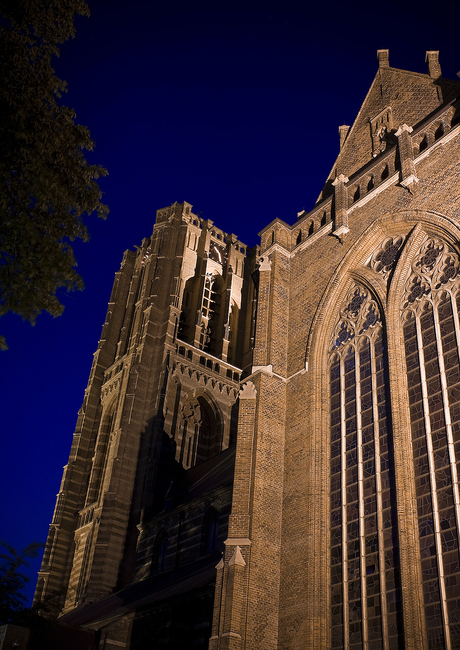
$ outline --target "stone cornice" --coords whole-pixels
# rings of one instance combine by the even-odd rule
[[[284,383],[288,383],[292,379],[298,375],[304,374],[307,370],[307,364],[305,367],[294,373],[288,377],[284,377],[274,372],[273,371],[273,366],[271,364],[264,366],[253,366],[251,374],[243,381],[248,382],[258,374],[263,373],[269,376],[274,377],[280,380]]]

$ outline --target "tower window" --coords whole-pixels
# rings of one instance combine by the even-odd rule
[[[219,416],[216,410],[205,397],[199,396],[198,398],[194,398],[185,403],[182,409],[182,414],[184,419],[182,431],[180,461],[186,469],[187,469],[208,459],[221,451],[222,442],[221,438],[222,428]]]
[[[203,318],[202,329],[200,340],[200,347],[205,350],[214,353],[216,352],[216,346],[219,335],[220,299],[220,287],[218,279],[214,279],[210,276],[206,276],[204,288],[201,313]]]

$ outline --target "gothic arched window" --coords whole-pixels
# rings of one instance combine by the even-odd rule
[[[402,595],[399,555],[398,515],[402,526],[418,525],[418,566],[407,565],[408,573],[421,578],[421,592],[405,592],[406,602],[418,598],[425,615],[420,638],[426,635],[428,650],[460,649],[460,493],[458,481],[460,469],[460,261],[457,253],[446,242],[419,231],[411,240],[422,242],[400,270],[396,264],[404,243],[404,237],[388,238],[371,258],[368,267],[385,278],[390,299],[392,355],[387,355],[385,317],[370,290],[357,284],[352,287],[337,320],[329,348],[331,525],[330,551],[332,647],[351,649],[378,646],[390,650],[404,643],[402,625]],[[401,458],[395,468],[393,430],[390,415],[390,384],[394,395],[395,430],[398,434],[398,448],[413,466],[413,473]],[[396,479],[399,475],[399,491],[408,479],[412,482],[414,500],[403,504],[404,516],[396,504]],[[411,495],[398,491],[399,498],[411,500]],[[397,347],[403,355],[397,363]],[[397,472],[409,471],[403,478]],[[409,557],[404,546],[404,558]]]
[[[187,342],[192,342],[194,325],[196,324],[196,320],[197,306],[194,298],[196,286],[196,278],[192,277],[187,280],[184,288],[178,330],[178,338]]]
[[[459,362],[460,336],[459,318],[460,312],[459,258],[444,242],[427,237],[411,265],[411,273],[406,283],[402,308],[404,323],[403,327],[409,395],[413,461],[414,466],[425,616],[429,648],[460,648],[460,568],[459,557],[460,501],[458,478],[460,467],[460,366]]]
[[[234,365],[238,365],[236,357],[237,344],[238,332],[238,328],[239,310],[237,305],[232,299],[228,326],[226,329],[226,335],[229,340],[229,344],[228,355],[227,360]]]
[[[116,418],[116,409],[114,404],[111,412],[103,417],[94,456],[93,465],[89,482],[86,498],[85,507],[100,499],[102,495],[104,487],[104,482],[106,475],[110,451],[110,440],[115,428]]]
[[[330,348],[330,436],[331,462],[330,466],[331,496],[331,621],[332,647],[354,649],[373,646],[384,639],[389,640],[390,648],[397,647],[400,634],[398,619],[401,608],[398,556],[393,541],[396,536],[395,491],[391,443],[390,403],[388,392],[386,339],[379,308],[369,291],[355,284],[348,296],[332,337]]]
[[[202,315],[203,319],[200,346],[203,349],[212,353],[216,353],[216,347],[219,336],[220,308],[221,306],[220,283],[219,276],[215,277],[207,276],[205,281],[202,304]]]
[[[183,420],[180,462],[187,469],[208,459],[221,451],[222,442],[221,438],[222,428],[219,416],[217,410],[209,402],[206,398],[200,395],[196,398],[190,398],[182,408],[182,416]]]

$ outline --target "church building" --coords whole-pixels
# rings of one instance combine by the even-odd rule
[[[276,218],[260,232],[260,245],[250,248],[222,225],[200,218],[186,201],[158,210],[152,234],[133,250],[127,250],[117,273],[57,499],[35,597],[36,605],[52,595],[61,599],[61,622],[93,633],[95,649],[320,650],[460,650],[460,82],[443,78],[436,50],[426,52],[427,74],[391,68],[388,50],[379,50],[377,73],[352,127],[339,126],[340,152],[313,210],[301,212],[293,225]]]

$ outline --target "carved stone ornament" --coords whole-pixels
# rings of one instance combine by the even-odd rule
[[[392,110],[390,106],[387,106],[374,117],[370,121],[372,140],[372,147],[373,149],[372,154],[374,158],[380,153],[382,153],[387,148],[388,138],[392,130],[393,125]]]
[[[247,381],[239,392],[239,395],[240,399],[256,399],[257,393],[255,386],[251,381]]]
[[[259,260],[259,271],[270,271],[271,269],[271,260],[267,257],[261,257]]]
[[[380,313],[376,302],[367,290],[362,287],[355,285],[350,291],[347,297],[346,307],[340,311],[340,318],[333,332],[331,343],[332,350],[336,350],[346,343],[353,341],[358,337],[366,332],[369,333],[380,325],[381,321]]]
[[[182,416],[184,419],[194,423],[195,424],[201,424],[201,408],[199,403],[197,399],[192,399],[185,404],[182,408]]]
[[[403,247],[404,239],[402,235],[385,239],[377,250],[373,254],[369,263],[370,268],[376,272],[382,274],[387,280],[395,264]]]
[[[460,267],[458,255],[445,243],[435,239],[429,238],[422,245],[411,266],[411,273],[406,283],[403,304],[403,310],[418,311],[419,307],[427,300],[435,301],[436,293],[442,288],[450,290],[459,274]]]

